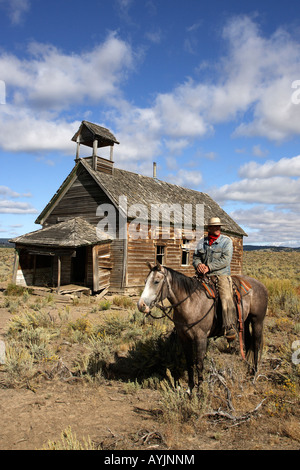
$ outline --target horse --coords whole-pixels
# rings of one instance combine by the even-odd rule
[[[142,294],[138,301],[137,306],[140,311],[148,315],[154,306],[158,306],[173,321],[185,355],[188,377],[188,385],[190,393],[195,386],[194,373],[194,344],[197,379],[197,387],[199,388],[203,380],[203,363],[207,349],[208,338],[222,336],[223,332],[221,316],[216,314],[216,298],[207,295],[206,290],[196,277],[190,277],[158,263],[155,265],[147,263],[150,270],[145,282],[145,286]],[[263,324],[267,309],[268,295],[266,287],[256,279],[246,276],[236,276],[241,280],[245,280],[253,288],[242,298],[242,320],[244,327],[244,334],[243,343],[245,347],[246,359],[250,358],[250,351],[252,354],[251,372],[256,374],[258,365],[259,354],[262,348],[263,330]],[[165,298],[169,301],[171,307],[165,307],[161,304]],[[167,314],[173,309],[173,319]]]

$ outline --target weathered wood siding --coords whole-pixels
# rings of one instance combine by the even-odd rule
[[[157,246],[164,246],[164,264],[189,276],[194,275],[194,269],[192,265],[193,249],[189,252],[188,264],[182,264],[182,252],[184,248],[183,239],[178,237],[171,226],[169,239],[164,239],[163,235],[167,229],[159,227],[152,229],[146,224],[140,228],[146,231],[148,237],[144,239],[132,239],[128,231],[127,241],[116,238],[111,244],[105,244],[102,248],[90,247],[87,254],[86,285],[96,290],[109,286],[112,291],[124,290],[134,287],[143,286],[148,272],[147,261],[155,262]],[[83,166],[78,166],[76,177],[72,184],[55,204],[46,220],[46,225],[53,224],[78,216],[82,217],[96,227],[100,220],[96,213],[98,206],[102,204],[111,204],[111,201],[89,173]],[[242,270],[242,236],[231,236],[234,246],[234,253],[231,266],[233,274],[240,274]],[[70,282],[68,278],[68,265],[71,259],[62,259],[62,284]],[[56,262],[54,262],[53,279],[56,280]],[[109,253],[105,251],[109,245]],[[92,249],[97,249],[96,255]]]
[[[69,218],[78,217],[82,217],[90,223],[95,226],[99,223],[99,217],[96,216],[97,209],[100,204],[109,203],[111,202],[91,176],[83,167],[79,167],[77,171],[77,176],[71,187],[67,191],[64,195],[56,204],[46,221],[47,225],[63,221]]]
[[[126,285],[126,271],[127,249],[127,240],[121,240],[115,239],[111,244],[111,258],[112,266],[110,283],[111,289],[117,291],[122,290]]]
[[[183,240],[179,238],[173,227],[168,228],[162,227],[157,227],[151,230],[150,225],[144,225],[141,229],[144,233],[148,233],[148,238],[133,240],[128,232],[128,256],[127,260],[126,287],[129,288],[143,286],[145,279],[149,272],[147,262],[156,263],[157,246],[164,246],[164,264],[172,268],[189,276],[194,275],[194,269],[192,265],[192,261],[193,249],[189,254],[189,263],[186,265],[182,263]],[[170,239],[164,238],[166,233],[170,235]]]
[[[98,268],[99,276],[98,274],[99,282],[99,290],[103,289],[110,286],[111,274],[112,269],[111,254],[111,246],[110,242],[105,244],[94,247],[97,251],[98,259]]]
[[[153,237],[159,235],[161,237],[157,239],[153,239],[148,236],[146,239],[141,239],[133,240],[128,234],[128,250],[127,261],[126,284],[127,289],[143,286],[150,269],[147,266],[147,262],[156,263],[156,246],[164,246],[164,264],[188,276],[193,276],[195,272],[192,262],[193,262],[194,247],[192,246],[188,255],[188,264],[182,264],[183,259],[182,251],[186,251],[183,239],[179,239],[171,226],[170,233],[170,239],[163,239],[162,236],[164,229],[159,229],[158,233],[151,233],[150,226],[145,226],[141,229]],[[242,262],[243,244],[242,237],[230,236],[233,242],[234,251],[231,266],[232,274],[242,274]]]
[[[46,221],[47,225],[63,221],[69,218],[80,216],[96,227],[100,220],[96,213],[98,206],[102,204],[111,204],[110,200],[91,176],[83,167],[79,167],[76,178],[72,185],[57,203]],[[116,239],[111,243],[110,250],[111,262],[114,269],[110,268],[110,271],[102,271],[99,275],[99,289],[108,284],[108,278],[112,288],[118,290],[123,287],[124,271],[124,258],[125,254],[124,245],[124,241]],[[92,256],[91,252],[89,257],[87,286],[93,286]]]
[[[30,254],[27,250],[21,247],[17,247],[16,256],[16,266],[14,266],[15,275],[14,276],[14,281],[16,285],[29,286],[53,286],[53,265],[54,257],[48,257]],[[45,263],[46,258],[47,258],[47,262]]]

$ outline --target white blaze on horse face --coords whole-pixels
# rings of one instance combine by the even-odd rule
[[[139,310],[145,313],[149,313],[151,307],[156,300],[160,289],[160,284],[164,276],[160,275],[156,272],[152,271],[148,277],[142,294],[138,302],[138,306]]]

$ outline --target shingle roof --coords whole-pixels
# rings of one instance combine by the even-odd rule
[[[108,241],[112,239],[106,234],[97,230],[96,232],[96,228],[80,217],[76,217],[54,225],[49,226],[44,228],[12,239],[11,242],[22,244],[38,246],[53,247],[55,246],[75,248],[80,246],[84,246],[97,244],[103,241]]]
[[[112,175],[93,170],[89,164],[82,158],[81,163],[99,184],[114,203],[118,206],[120,196],[126,196],[128,207],[134,204],[141,204],[147,207],[150,219],[151,205],[169,204],[169,208],[172,204],[178,204],[188,217],[192,209],[192,221],[195,223],[196,217],[196,206],[204,203],[204,219],[206,224],[210,217],[219,217],[224,225],[224,231],[245,236],[248,236],[241,227],[206,193],[201,192],[186,188],[150,177],[138,174],[125,170],[114,168]],[[180,217],[177,222],[181,224],[182,220]],[[176,223],[176,218],[172,221]],[[192,207],[187,206],[189,203]]]
[[[151,205],[171,204],[179,204],[183,209],[188,218],[192,209],[192,220],[195,225],[196,218],[196,208],[197,204],[204,204],[204,219],[206,224],[210,217],[219,217],[224,226],[222,231],[243,236],[247,236],[243,229],[207,194],[159,180],[155,178],[142,175],[125,170],[114,168],[112,174],[103,173],[92,169],[87,159],[80,159],[69,175],[41,213],[36,220],[36,223],[44,222],[51,211],[51,209],[70,180],[75,174],[80,167],[84,167],[117,208],[119,207],[119,196],[126,196],[128,208],[134,204],[141,204],[148,209],[149,220],[151,215]],[[182,219],[178,220],[171,215],[171,222],[182,224]]]
[[[75,134],[71,140],[77,142],[77,137],[80,136],[80,143],[89,147],[93,147],[93,142],[96,138],[98,141],[98,147],[108,146],[110,145],[119,144],[115,137],[108,129],[87,121],[82,121],[81,125],[79,129]]]

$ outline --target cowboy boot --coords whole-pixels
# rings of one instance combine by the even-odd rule
[[[234,305],[226,304],[228,305],[223,306],[222,311],[222,316],[224,328],[224,335],[228,342],[233,342],[236,338],[236,331],[234,327],[235,310]]]

